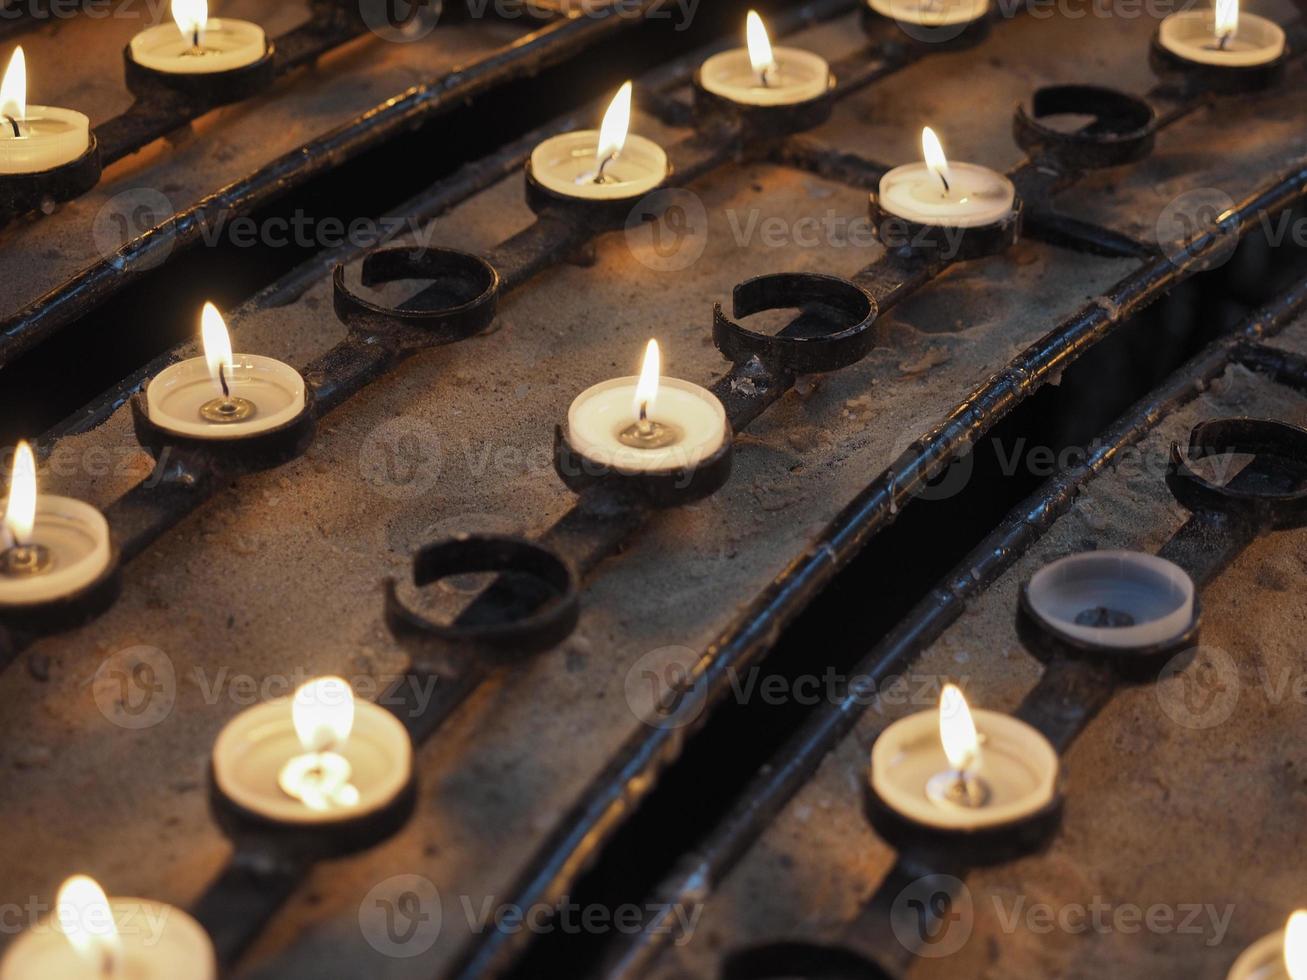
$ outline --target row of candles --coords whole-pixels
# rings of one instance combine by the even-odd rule
[[[215,783],[226,798],[245,811],[281,825],[319,825],[366,815],[390,804],[411,780],[412,750],[409,736],[392,714],[369,702],[356,703],[344,680],[322,677],[293,696],[242,712],[218,736],[212,759]],[[962,829],[1001,826],[1048,805],[1058,780],[1057,754],[1041,734],[1018,720],[995,712],[970,712],[959,690],[949,686],[938,712],[923,712],[889,726],[873,748],[870,778],[876,793],[903,817],[928,827]],[[568,411],[568,441],[582,456],[621,473],[641,474],[691,467],[715,454],[729,435],[723,404],[706,388],[661,375],[659,346],[650,340],[640,375],[603,382],[579,394]],[[269,357],[233,353],[223,319],[210,303],[201,315],[202,356],[171,365],[149,382],[144,395],[150,423],[176,436],[199,441],[239,441],[276,429],[306,411],[306,390],[298,371]],[[168,909],[164,940],[145,945],[114,928],[115,918],[139,900],[106,899],[96,884],[79,875],[61,889],[56,919],[66,928],[32,931],[15,942],[0,967],[0,980],[64,976],[212,978],[216,971],[211,943],[198,925],[181,911]],[[0,556],[0,609],[52,601],[75,592],[102,574],[111,560],[109,529],[100,511],[70,497],[37,496],[35,459],[27,445],[19,445],[4,522],[6,549]],[[532,177],[556,194],[581,201],[635,198],[660,185],[668,175],[667,155],[654,141],[630,135],[631,85],[625,84],[610,105],[599,129],[556,136],[537,147],[531,158]],[[928,226],[973,227],[1002,221],[1014,208],[1015,191],[1006,177],[981,166],[949,162],[929,127],[922,134],[923,162],[893,169],[880,182],[881,207],[889,214]],[[703,64],[699,82],[708,92],[744,106],[786,106],[822,97],[834,83],[826,62],[812,53],[772,46],[759,16],[749,12],[746,48],[718,54]],[[262,55],[263,31],[239,21],[208,22],[203,2],[174,0],[177,29],[151,28],[132,42],[133,56],[163,72],[227,71]],[[0,88],[0,172],[25,172],[57,165],[85,150],[85,116],[26,104],[23,58],[19,48]],[[1235,0],[1220,0],[1214,18],[1196,11],[1168,18],[1160,37],[1174,52],[1207,64],[1249,64],[1280,57],[1284,34],[1263,18],[1239,18]],[[1295,916],[1284,936],[1270,936],[1239,959],[1230,978],[1305,976],[1291,953],[1307,919]],[[923,2],[914,9],[924,22],[960,5]]]
[[[532,159],[534,175],[553,191],[569,196],[609,199],[643,194],[659,185],[667,175],[667,155],[653,142],[636,136],[625,144],[605,128],[599,134],[575,133],[557,137],[538,148]],[[827,62],[816,54],[795,48],[772,48],[760,17],[749,12],[746,48],[724,52],[708,59],[702,66],[699,83],[712,94],[745,107],[793,106],[823,97],[834,82]],[[208,18],[207,0],[171,0],[175,25],[156,25],[134,36],[128,49],[134,63],[164,75],[214,75],[251,65],[266,56],[267,40],[261,27],[242,20]],[[36,174],[67,164],[86,153],[90,144],[89,119],[77,110],[27,104],[25,59],[21,47],[13,53],[0,88],[0,174]],[[1268,64],[1283,56],[1285,32],[1269,19],[1239,12],[1239,0],[1216,0],[1213,11],[1188,10],[1170,15],[1159,26],[1158,43],[1177,58],[1198,65],[1239,68]],[[989,15],[989,0],[868,0],[873,11],[896,20],[930,28],[977,21]]]

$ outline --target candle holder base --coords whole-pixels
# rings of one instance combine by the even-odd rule
[[[878,239],[889,251],[901,251],[933,261],[943,262],[968,261],[1001,253],[1019,240],[1021,232],[1023,205],[1019,196],[1014,199],[1012,210],[998,222],[970,227],[959,227],[923,224],[900,217],[882,208],[877,194],[870,195],[869,214]]]
[[[1173,443],[1166,478],[1167,485],[1175,499],[1191,511],[1222,513],[1255,521],[1263,526],[1275,528],[1296,528],[1307,524],[1307,430],[1281,421],[1238,417],[1205,420],[1191,430],[1187,454],[1182,452],[1178,443]],[[1223,454],[1245,454],[1264,458],[1266,466],[1257,468],[1263,475],[1256,486],[1238,488],[1217,484],[1196,472],[1188,461]]]
[[[705,498],[716,492],[729,479],[733,457],[733,438],[728,421],[723,443],[716,451],[696,464],[655,471],[628,471],[591,459],[574,448],[566,437],[562,426],[555,426],[554,453],[555,472],[569,489],[578,494],[602,488],[645,505],[660,509],[685,505]]]
[[[1023,817],[1001,825],[968,829],[942,828],[919,823],[898,813],[877,793],[870,778],[863,778],[863,801],[865,818],[879,836],[898,851],[925,852],[942,857],[951,863],[964,867],[989,866],[1040,853],[1048,847],[1060,824],[1063,801],[1059,778],[1058,789],[1047,803]]]
[[[579,618],[578,578],[569,564],[547,547],[513,535],[463,534],[422,547],[413,556],[412,579],[415,586],[424,587],[451,576],[478,573],[499,573],[502,577],[476,602],[476,615],[461,617],[456,623],[440,623],[412,609],[401,600],[395,578],[384,581],[385,620],[392,634],[426,672],[445,672],[450,660],[473,655],[493,664],[506,663],[555,647],[573,633]],[[531,590],[517,587],[507,577],[530,581]]]
[[[1180,83],[1185,92],[1193,94],[1204,92],[1224,95],[1257,92],[1276,86],[1283,77],[1290,55],[1287,45],[1279,57],[1263,64],[1244,66],[1211,65],[1182,58],[1160,43],[1160,27],[1151,40],[1149,56],[1150,67],[1161,79]]]
[[[267,90],[275,81],[275,44],[268,40],[262,57],[247,65],[223,71],[196,73],[181,73],[167,72],[144,66],[133,58],[130,45],[123,50],[125,84],[129,91],[140,100],[171,100],[182,99],[198,106],[215,107],[242,101]]]
[[[867,6],[863,6],[860,19],[863,32],[872,42],[889,43],[906,43],[914,47],[920,47],[933,51],[947,51],[968,49],[982,43],[989,35],[991,23],[987,12],[976,19],[938,26],[931,26],[889,16]]]
[[[244,437],[205,439],[180,435],[159,426],[150,420],[147,400],[143,392],[133,395],[130,402],[134,431],[138,442],[159,464],[165,464],[172,453],[180,453],[188,457],[205,459],[224,472],[239,473],[274,468],[302,455],[311,443],[317,430],[312,386],[305,386],[305,405],[297,416],[280,426]]]
[[[812,129],[828,120],[832,110],[832,100],[829,93],[835,89],[836,79],[832,74],[829,79],[828,92],[814,98],[787,105],[752,105],[736,102],[708,90],[701,82],[702,71],[696,71],[692,84],[692,108],[695,125],[700,131],[726,130],[738,132],[741,141],[747,144],[753,141],[779,138]]]
[[[429,280],[431,284],[424,293],[421,307],[388,307],[366,300],[347,287],[344,264],[336,266],[333,279],[333,302],[336,315],[352,332],[390,338],[399,346],[418,349],[465,339],[486,329],[496,316],[501,281],[497,269],[478,255],[446,248],[417,249],[398,247],[375,251],[365,256],[360,269],[362,285],[370,287],[407,279]]]
[[[1186,572],[1164,559],[1144,553],[1091,551],[1063,558],[1044,567],[1020,588],[1016,618],[1017,635],[1030,653],[1046,665],[1059,658],[1109,664],[1121,679],[1131,683],[1156,682],[1162,669],[1176,657],[1197,649],[1201,624],[1201,609],[1196,591]],[[1102,582],[1114,576],[1120,584],[1113,590],[1103,589]]]
[[[1109,167],[1135,162],[1150,154],[1154,146],[1156,113],[1146,101],[1110,88],[1088,85],[1055,85],[1037,89],[1028,105],[1022,102],[1015,110],[1013,126],[1015,140],[1030,157],[1049,162],[1065,171],[1078,171]],[[1085,115],[1093,117],[1093,122],[1076,131],[1068,132],[1051,127],[1046,120],[1063,115]]]
[[[558,193],[538,181],[534,176],[531,161],[525,164],[525,198],[527,204],[536,215],[553,214],[592,231],[620,230],[626,226],[632,211],[642,200],[666,186],[672,172],[670,166],[662,182],[637,194],[613,199],[586,199]]]
[[[30,603],[0,603],[0,626],[16,640],[23,641],[41,636],[56,634],[80,627],[100,616],[115,603],[121,592],[121,574],[120,555],[117,548],[112,548],[106,568],[96,579],[74,592],[53,599]]]
[[[841,325],[834,332],[785,335],[768,335],[751,331],[725,316],[720,303],[714,306],[713,341],[718,350],[733,363],[740,364],[756,357],[772,371],[794,374],[826,373],[847,367],[863,359],[876,344],[874,328],[879,309],[871,294],[848,280],[826,275],[807,273],[784,273],[755,277],[736,285],[731,296],[734,317],[746,317],[765,311],[797,307],[823,322]]]
[[[264,853],[283,855],[293,860],[313,861],[342,857],[372,848],[400,831],[412,816],[417,796],[416,778],[410,778],[404,789],[385,805],[366,814],[328,822],[300,823],[278,821],[251,811],[231,800],[220,788],[210,765],[208,775],[210,809],[216,823],[237,849],[248,848]]]
[[[54,204],[74,199],[95,187],[100,178],[102,167],[99,145],[94,133],[90,133],[88,149],[78,158],[70,162],[47,170],[30,173],[0,175],[0,216],[14,216],[38,210],[47,211]]]

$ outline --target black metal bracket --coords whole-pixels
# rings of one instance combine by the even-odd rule
[[[68,163],[42,171],[31,173],[0,175],[0,217],[9,217],[37,210],[45,210],[51,205],[73,199],[93,188],[99,181],[102,169],[100,149],[96,134],[91,132],[88,147],[80,157]]]
[[[1186,457],[1178,443],[1173,443],[1166,479],[1167,485],[1177,500],[1192,511],[1225,513],[1253,519],[1256,523],[1279,528],[1301,527],[1307,520],[1307,430],[1281,421],[1238,417],[1207,420],[1192,428]],[[1189,461],[1223,454],[1247,454],[1259,458],[1258,479],[1237,485],[1220,485],[1194,471]]]
[[[873,294],[852,282],[835,276],[810,273],[782,273],[755,277],[735,285],[732,295],[732,310],[734,317],[745,317],[766,311],[796,307],[803,311],[806,329],[779,335],[767,335],[751,331],[725,316],[720,302],[713,307],[713,340],[716,347],[731,363],[742,364],[754,357],[773,370],[797,374],[824,373],[844,368],[863,359],[875,345],[875,322],[879,311]]]
[[[1074,171],[1109,167],[1137,161],[1151,153],[1155,138],[1156,112],[1147,101],[1114,89],[1090,85],[1058,85],[1037,88],[1029,104],[1019,103],[1015,111],[1013,125],[1015,140],[1031,157],[1050,162],[1061,169]],[[1049,119],[1063,115],[1085,115],[1093,117],[1093,123],[1071,132],[1059,130],[1049,124]]]

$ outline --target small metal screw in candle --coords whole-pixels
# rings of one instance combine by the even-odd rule
[[[219,364],[218,369],[218,379],[223,393],[222,397],[213,399],[203,404],[200,409],[201,416],[207,421],[218,423],[230,423],[242,421],[251,417],[255,411],[255,405],[249,400],[231,395],[229,386],[225,373],[225,365]]]
[[[15,543],[0,555],[0,574],[13,578],[26,577],[45,573],[54,566],[53,556],[48,548],[36,543],[22,544]]]
[[[1084,609],[1075,617],[1074,622],[1078,625],[1100,628],[1116,628],[1127,627],[1135,625],[1135,619],[1130,613],[1101,606]]]

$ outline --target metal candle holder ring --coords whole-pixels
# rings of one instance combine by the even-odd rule
[[[1217,94],[1233,94],[1257,92],[1275,86],[1283,77],[1291,53],[1288,44],[1278,58],[1264,64],[1237,66],[1204,64],[1184,59],[1167,48],[1160,42],[1160,26],[1152,37],[1149,54],[1149,63],[1155,74],[1164,79],[1180,81],[1186,90],[1211,92]]]
[[[1013,125],[1015,140],[1030,157],[1048,161],[1070,171],[1109,167],[1137,161],[1150,153],[1154,145],[1156,114],[1151,105],[1140,98],[1109,88],[1090,85],[1055,85],[1037,89],[1028,105],[1020,102],[1015,111]],[[1046,119],[1060,115],[1087,115],[1095,118],[1092,123],[1074,132],[1061,131],[1047,124]]]
[[[232,474],[274,468],[301,456],[312,442],[316,431],[316,414],[314,408],[314,389],[306,384],[304,408],[296,416],[280,426],[241,438],[229,439],[206,439],[183,436],[156,425],[150,418],[147,398],[143,392],[135,393],[130,400],[133,428],[139,444],[162,465],[169,455],[177,451],[188,457],[208,460],[216,467]]]
[[[125,83],[130,92],[139,99],[183,99],[198,106],[216,107],[244,100],[262,92],[274,83],[276,72],[275,59],[276,51],[274,42],[268,38],[263,56],[250,64],[222,71],[193,73],[167,72],[145,66],[135,60],[129,44],[123,51]]]
[[[0,628],[9,633],[9,639],[20,647],[28,640],[40,636],[55,634],[79,627],[98,617],[112,606],[120,594],[122,582],[120,552],[117,547],[111,545],[109,560],[104,570],[96,579],[74,592],[51,600],[27,604],[0,604]],[[0,640],[0,651],[4,650],[4,642]]]
[[[555,214],[593,231],[617,230],[625,227],[632,211],[641,200],[667,186],[673,171],[670,162],[663,181],[657,186],[631,196],[613,199],[587,199],[560,194],[543,185],[534,176],[531,162],[528,158],[525,168],[525,198],[527,204],[536,215]]]
[[[1219,485],[1195,472],[1177,443],[1173,443],[1166,481],[1173,496],[1189,510],[1240,514],[1279,528],[1299,527],[1307,522],[1307,430],[1281,421],[1238,417],[1207,420],[1191,429],[1187,456],[1191,459],[1230,453],[1270,457],[1283,464],[1279,468],[1283,485],[1252,488],[1235,488]]]
[[[723,97],[705,88],[701,82],[702,68],[694,73],[691,87],[693,115],[696,127],[702,130],[725,129],[738,132],[743,140],[777,138],[813,129],[829,119],[833,105],[831,94],[837,85],[834,75],[830,75],[827,93],[805,101],[786,105],[746,105]]]
[[[1023,204],[1019,194],[1014,198],[1012,210],[997,222],[973,227],[959,227],[924,224],[900,217],[881,208],[877,194],[872,193],[869,202],[869,214],[878,239],[890,251],[904,251],[929,259],[941,261],[967,261],[1001,253],[1020,240]]]
[[[298,823],[278,821],[251,811],[233,801],[220,789],[210,764],[208,776],[210,810],[216,824],[238,849],[244,847],[301,860],[319,860],[346,856],[375,846],[401,830],[411,817],[416,801],[416,777],[412,778],[399,794],[379,809],[354,817],[326,823]]]
[[[864,815],[878,836],[900,852],[923,852],[942,857],[952,866],[968,867],[996,865],[1044,851],[1056,833],[1061,821],[1064,776],[1059,773],[1053,796],[1045,805],[1020,819],[999,825],[967,829],[943,828],[919,823],[901,814],[879,796],[870,778],[862,778]]]
[[[609,464],[587,457],[573,447],[560,425],[555,427],[554,452],[555,471],[566,486],[577,494],[602,488],[656,508],[665,508],[685,505],[706,498],[719,489],[729,478],[733,461],[733,433],[728,421],[722,445],[708,457],[692,465],[678,466],[665,470],[630,472],[618,469]]]
[[[833,276],[809,273],[782,273],[755,277],[736,285],[731,298],[734,317],[745,317],[769,310],[797,307],[841,327],[834,332],[804,336],[773,336],[751,331],[725,316],[720,303],[714,306],[713,341],[719,351],[733,363],[740,364],[756,357],[771,369],[794,374],[826,373],[860,362],[875,345],[874,324],[879,311],[873,295],[850,281]]]
[[[439,623],[410,609],[400,598],[395,578],[385,580],[385,619],[395,639],[412,648],[417,660],[433,652],[460,655],[475,654],[493,662],[507,663],[554,647],[572,634],[579,617],[579,595],[576,573],[562,558],[540,544],[512,535],[463,534],[419,548],[413,558],[413,583],[420,588],[454,575],[491,572],[524,574],[548,587],[554,596],[533,611],[496,622]]]
[[[974,20],[933,27],[887,16],[871,8],[863,1],[860,21],[863,32],[871,41],[884,42],[892,39],[931,51],[946,51],[966,49],[978,45],[989,36],[991,21],[988,12]],[[896,28],[899,36],[890,34],[890,28]]]
[[[65,164],[42,171],[27,173],[0,175],[0,215],[11,216],[44,209],[51,203],[57,203],[73,199],[93,188],[99,182],[102,166],[98,141],[93,131],[89,137],[88,149],[79,157]]]
[[[479,256],[454,249],[394,247],[373,252],[364,257],[360,271],[362,285],[369,287],[406,279],[430,280],[432,289],[449,296],[446,305],[431,310],[384,306],[365,299],[349,289],[346,283],[344,264],[336,265],[333,280],[333,302],[336,315],[351,331],[394,338],[404,345],[419,348],[465,339],[484,330],[495,318],[500,290],[500,277],[495,267]]]

